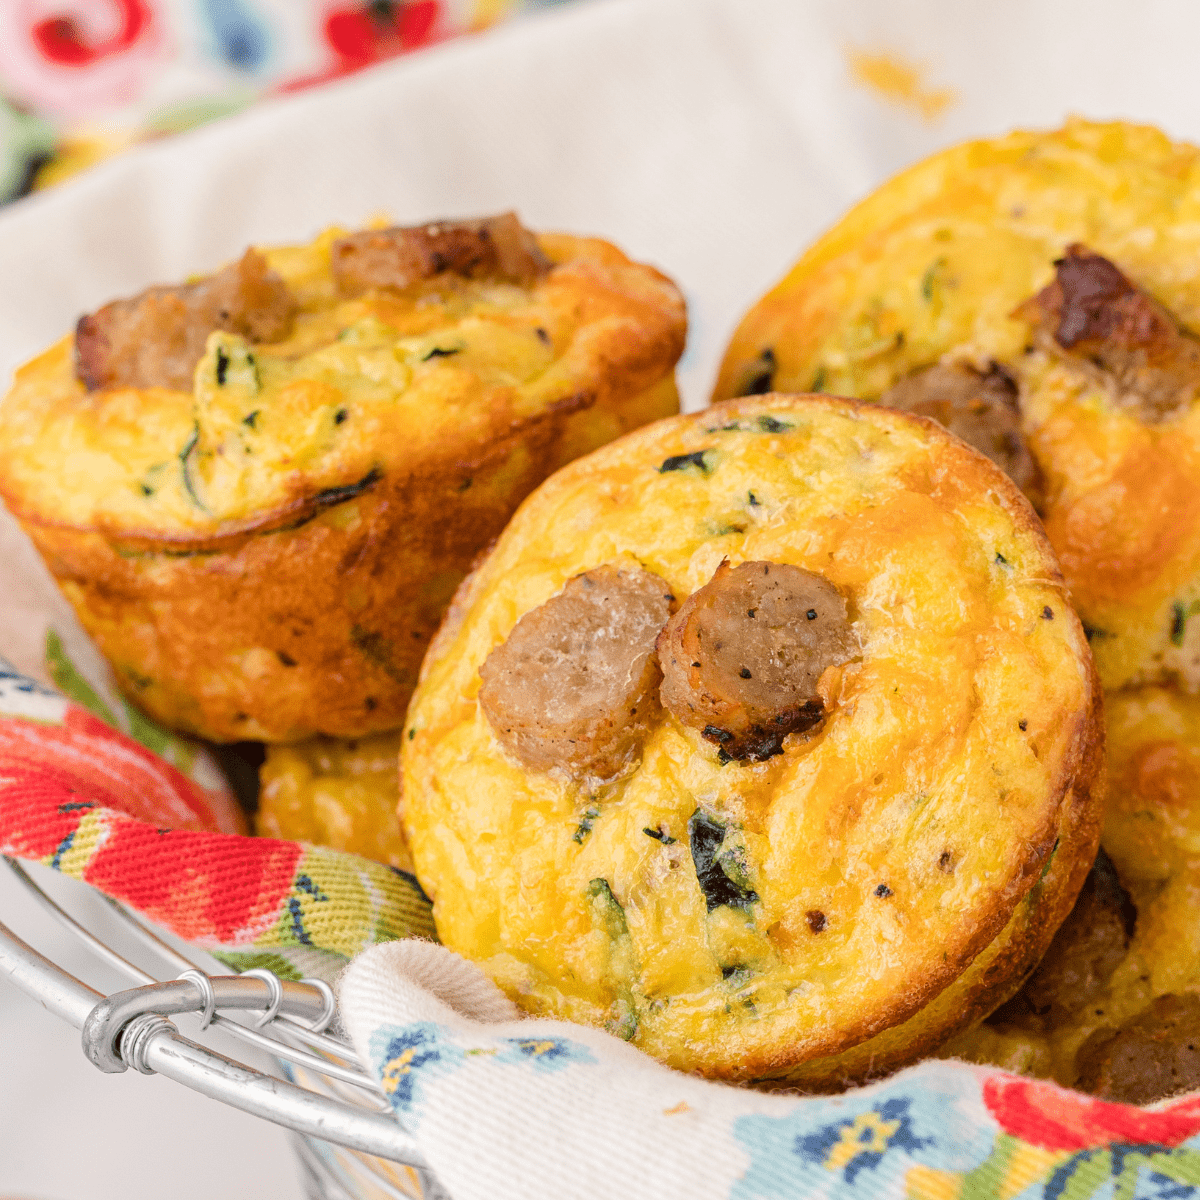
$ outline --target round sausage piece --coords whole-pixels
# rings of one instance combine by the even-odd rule
[[[1180,415],[1200,392],[1200,340],[1180,326],[1175,316],[1134,283],[1112,262],[1079,243],[1072,243],[1055,265],[1056,280],[1018,308],[1014,315],[1033,323],[1037,341],[1053,353],[1065,356],[1087,371],[1098,370],[1115,390],[1117,402],[1145,423],[1157,423]]]
[[[332,268],[336,286],[343,295],[354,296],[375,288],[389,288],[402,291],[416,283],[448,271],[466,278],[496,278],[528,286],[534,284],[551,266],[533,234],[523,227],[514,213],[510,212],[493,217],[463,221],[442,221],[419,226],[360,231],[337,240],[332,247]]]
[[[1080,1076],[1076,1086],[1104,1099],[1126,1104],[1146,1105],[1200,1087],[1200,997],[1193,993],[1159,995],[1147,1009],[1117,1029],[1103,1028],[1091,1035],[1077,1053]]]
[[[963,363],[936,365],[919,370],[902,379],[880,397],[880,403],[934,419],[1000,467],[1035,504],[1040,497],[1038,471],[1021,432],[1017,385],[1007,371],[993,363],[985,373]]]
[[[725,560],[709,582],[688,598],[662,631],[657,644],[664,677],[661,693],[663,705],[684,724],[698,729],[729,758],[759,761],[780,753],[785,735],[815,726],[823,717],[823,703],[816,686],[826,668],[844,663],[859,651],[844,599],[834,585],[816,573],[791,565],[769,562],[747,562],[731,568]]]
[[[78,320],[75,339],[76,375],[89,391],[111,388],[167,388],[191,392],[196,365],[203,356],[208,335],[217,329],[239,334],[254,342],[279,342],[290,334],[298,305],[288,286],[257,249],[249,248],[237,262],[208,277],[191,284],[151,287],[131,298],[112,302]]]
[[[1016,995],[988,1018],[992,1026],[1012,1025],[1037,1032],[1060,1029],[1083,1007],[1098,998],[1109,985],[1113,973],[1126,958],[1136,925],[1138,911],[1108,855],[1101,848],[1067,919],[1059,928],[1039,966]]]
[[[558,594],[520,618],[505,642],[495,648],[481,666],[480,705],[501,745],[526,768],[544,771],[558,767],[576,776],[612,777],[632,759],[643,736],[660,712],[657,690],[661,678],[654,641],[670,615],[674,598],[666,581],[647,570],[607,564],[572,578]]]

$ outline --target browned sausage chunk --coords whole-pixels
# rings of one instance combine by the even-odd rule
[[[1200,341],[1181,330],[1172,315],[1129,280],[1112,262],[1075,243],[1056,264],[1056,280],[1020,307],[1015,315],[1034,323],[1044,344],[1101,370],[1114,384],[1119,402],[1135,410],[1142,421],[1153,422],[1171,417],[1200,391]]]
[[[1119,879],[1109,856],[1101,850],[1067,919],[1059,929],[1040,964],[1019,993],[992,1016],[992,1024],[1015,1025],[1039,1031],[1049,1031],[1066,1022],[1074,1012],[1100,995],[1126,954],[1136,921],[1136,909]]]
[[[558,767],[575,776],[592,775],[605,779],[619,772],[634,755],[646,731],[661,711],[656,693],[661,676],[655,653],[655,639],[669,616],[673,599],[666,581],[649,571],[605,565],[571,579],[559,594],[521,617],[504,643],[494,649],[479,669],[484,683],[479,694],[480,705],[502,746],[527,768],[543,771]]]
[[[658,650],[664,676],[661,694],[665,707],[684,724],[701,730],[704,737],[718,745],[724,757],[759,761],[781,752],[783,738],[789,733],[809,729],[823,718],[823,704],[816,685],[825,669],[845,662],[859,651],[843,597],[831,583],[818,574],[790,565],[768,562],[746,562],[733,569],[724,561],[710,581],[686,600],[658,638]]]
[[[289,335],[296,306],[288,287],[258,251],[249,248],[240,260],[211,277],[189,285],[150,288],[131,299],[115,301],[78,321],[75,340],[76,374],[89,390],[122,387],[162,387],[191,391],[195,366],[203,355],[208,335],[216,330],[230,331],[256,342],[273,342]]]
[[[494,217],[468,221],[442,222],[414,227],[396,227],[353,234],[334,243],[332,255],[333,274],[340,293],[354,296],[373,288],[401,289],[447,271],[469,278],[489,277],[522,284],[532,283],[550,267],[533,234],[523,228],[512,212]]]
[[[986,373],[963,364],[933,366],[916,372],[901,380],[881,397],[881,403],[933,419],[986,456],[999,467],[1036,503],[1039,498],[1038,471],[1021,434],[1016,384],[1006,371],[994,363]]]
[[[1084,1043],[1077,1055],[1080,1088],[1108,1100],[1141,1105],[1200,1088],[1200,995],[1188,994],[1159,996],[1149,1007],[1118,1030],[1099,1030]]]

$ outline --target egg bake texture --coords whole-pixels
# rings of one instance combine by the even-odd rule
[[[1021,992],[978,1028],[948,1044],[946,1053],[1042,1076],[1121,1102],[1143,1104],[1200,1087],[1200,806],[1200,698],[1152,684],[1105,697],[1109,779],[1101,854],[1072,912],[1056,936],[1043,961]]]
[[[849,213],[745,317],[728,347],[715,392],[717,398],[768,390],[822,390],[874,400],[938,418],[1005,468],[1039,506],[1107,688],[1173,680],[1194,691],[1200,686],[1200,536],[1200,245],[1200,152],[1144,126],[1076,121],[1053,133],[1023,132],[948,149],[898,176]]]
[[[317,737],[296,744],[267,746],[259,773],[260,789],[255,820],[256,835],[312,843],[354,853],[411,873],[413,865],[397,818],[399,731],[353,740]]]
[[[131,699],[169,726],[216,740],[294,741],[316,733],[355,737],[400,726],[425,647],[472,558],[499,532],[521,499],[554,468],[636,426],[679,409],[672,370],[685,340],[685,305],[670,280],[600,240],[555,234],[533,236],[510,213],[501,217],[349,234],[332,229],[308,245],[256,250],[212,277],[177,287],[154,288],[83,317],[77,331],[22,368],[0,411],[0,494],[32,539]]]
[[[857,401],[770,395],[658,422],[562,469],[526,500],[483,564],[462,586],[426,659],[401,743],[402,819],[443,942],[481,965],[527,1011],[604,1026],[675,1067],[729,1080],[775,1080],[831,1089],[911,1061],[1007,999],[1035,964],[1070,906],[1095,855],[1103,771],[1097,683],[1086,641],[1035,513],[1002,472],[933,422]]]

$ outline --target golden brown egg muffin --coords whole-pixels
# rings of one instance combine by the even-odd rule
[[[0,413],[0,494],[31,537],[130,697],[160,722],[214,740],[296,741],[316,733],[354,737],[399,726],[426,646],[473,557],[498,533],[523,496],[558,466],[636,426],[679,409],[673,369],[686,337],[684,301],[669,280],[602,241],[563,235],[534,236],[508,216],[348,235],[332,230],[307,245],[252,251],[213,277],[115,302],[81,320],[77,331],[20,370]]]
[[[259,773],[260,789],[255,824],[256,835],[313,843],[357,854],[411,873],[412,862],[397,815],[400,733],[394,732],[351,741],[321,737],[290,745],[269,745]]]
[[[1100,855],[1074,909],[1026,987],[982,1026],[947,1045],[948,1053],[1058,1080],[1113,1100],[1142,1104],[1200,1087],[1200,805],[1200,698],[1152,685],[1106,697],[1110,786]]]
[[[769,389],[827,391],[879,401],[937,418],[1005,468],[1040,508],[1107,688],[1175,679],[1194,691],[1200,684],[1200,553],[1200,262],[1200,152],[1149,127],[1076,121],[1053,133],[1023,132],[948,149],[898,176],[849,213],[745,316],[726,353],[714,394],[717,399]]]
[[[729,403],[637,431],[557,472],[523,504],[485,561],[461,588],[426,659],[401,746],[402,817],[444,943],[478,962],[526,1010],[606,1026],[673,1066],[729,1080],[779,1080],[822,1089],[883,1072],[919,1056],[1008,997],[1036,962],[1071,905],[1096,852],[1102,767],[1099,689],[1087,644],[1040,526],[1025,499],[987,460],[930,421],[855,401],[777,395]]]

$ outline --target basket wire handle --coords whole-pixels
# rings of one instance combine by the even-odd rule
[[[336,998],[331,986],[323,980],[310,977],[304,977],[299,981],[317,989],[321,994],[325,1003],[325,1008],[320,1018],[309,1027],[310,1033],[324,1033],[335,1018],[337,1006]]]
[[[274,1019],[278,1015],[284,996],[282,983],[278,976],[273,972],[264,968],[256,968],[241,972],[241,977],[254,977],[263,980],[267,985],[270,997],[269,1005],[260,1017],[254,1022],[253,1027],[257,1029],[262,1027]]]
[[[200,990],[204,1006],[200,1026],[201,1031],[206,1029],[214,1018],[216,1007],[216,996],[211,980],[208,975],[198,969],[190,969],[181,973],[177,978],[195,983]]]

